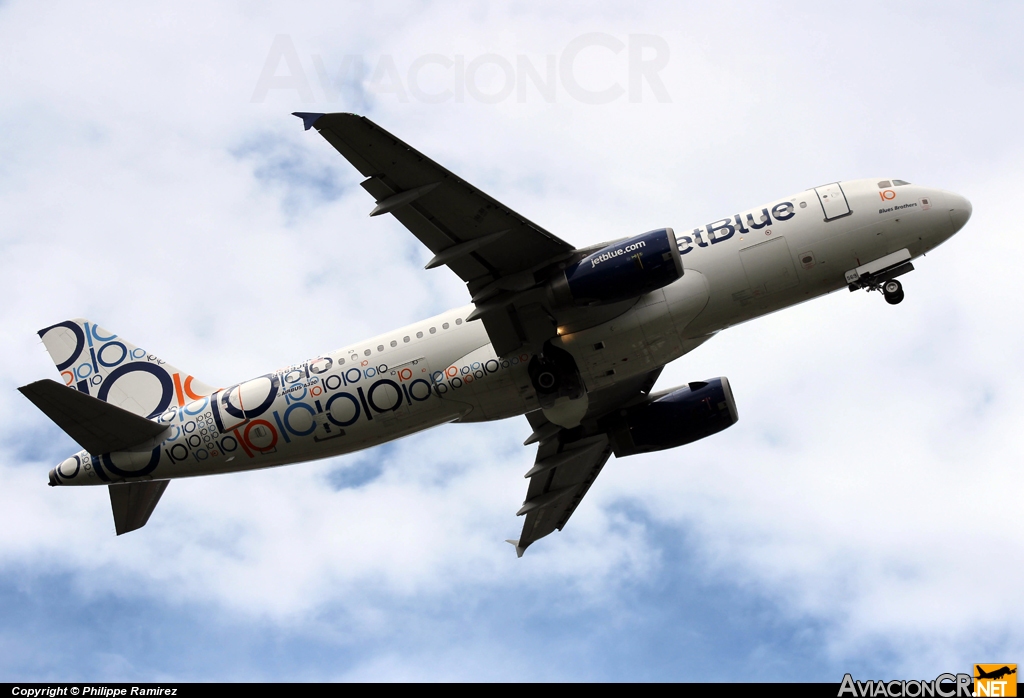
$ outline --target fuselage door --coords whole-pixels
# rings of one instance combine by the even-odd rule
[[[849,215],[852,213],[845,195],[839,182],[818,187],[815,190],[824,213],[824,219],[826,222]]]

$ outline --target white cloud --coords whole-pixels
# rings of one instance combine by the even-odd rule
[[[887,669],[922,672],[962,668],[982,650],[1015,657],[1023,647],[1015,590],[1024,538],[1013,516],[1022,476],[1016,428],[1024,415],[1015,262],[1024,250],[1018,203],[1020,58],[1008,33],[1012,19],[950,6],[918,10],[863,4],[850,9],[738,6],[731,10],[610,5],[602,9],[472,6],[323,7],[298,14],[255,3],[158,11],[125,5],[112,14],[72,3],[49,13],[27,2],[1,6],[0,211],[4,383],[0,564],[8,573],[71,574],[83,595],[110,593],[188,608],[206,606],[316,635],[321,612],[343,612],[354,638],[386,638],[400,619],[436,624],[437,614],[415,610],[452,597],[471,605],[507,589],[554,588],[523,613],[545,617],[605,606],[612,617],[630,618],[623,591],[670,568],[662,526],[693,543],[708,580],[773,600],[786,618],[825,625],[826,651],[841,664],[893,647]],[[12,389],[54,371],[33,333],[41,326],[83,314],[213,383],[226,384],[466,302],[461,284],[444,270],[422,271],[427,255],[397,222],[366,218],[371,203],[348,164],[288,112],[354,109],[325,99],[310,56],[337,70],[343,55],[392,56],[402,73],[419,54],[529,56],[536,64],[588,31],[662,36],[673,50],[663,78],[673,101],[582,105],[560,92],[556,101],[427,104],[366,92],[371,119],[556,234],[578,245],[669,224],[678,229],[830,179],[890,174],[963,192],[976,206],[968,229],[916,265],[902,306],[844,291],[728,331],[666,370],[659,386],[725,373],[734,383],[742,421],[728,432],[681,450],[611,462],[565,530],[535,545],[521,561],[501,539],[515,536],[531,451],[517,445],[528,431],[523,419],[495,425],[444,427],[365,455],[271,471],[174,483],[144,531],[115,539],[104,490],[45,489],[45,476],[64,439]],[[491,634],[476,647],[385,649],[343,675],[349,678],[492,675],[481,657],[511,650]],[[315,92],[313,105],[281,90],[256,105],[249,100],[274,35],[291,36]],[[363,460],[382,460],[381,476],[356,488],[334,491],[328,473]],[[621,76],[622,66],[596,54],[580,64],[581,80]],[[466,627],[502,618],[481,607],[453,621]],[[640,632],[662,632],[656,618]]]

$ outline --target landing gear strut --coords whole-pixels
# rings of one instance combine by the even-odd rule
[[[909,250],[904,249],[845,272],[845,278],[851,292],[861,289],[865,289],[869,291],[880,291],[887,302],[892,305],[899,304],[904,298],[904,292],[901,283],[895,278],[914,270]]]

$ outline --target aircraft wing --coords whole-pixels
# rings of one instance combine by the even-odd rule
[[[307,129],[313,127],[366,178],[360,185],[377,201],[370,215],[392,214],[435,254],[427,268],[446,265],[466,282],[477,309],[470,318],[481,317],[498,355],[508,355],[527,342],[543,341],[554,335],[555,322],[536,304],[522,295],[536,285],[535,272],[572,257],[574,248],[429,159],[365,117],[345,113],[323,114],[297,113]]]
[[[581,427],[568,430],[547,422],[540,410],[526,414],[534,431],[527,443],[540,442],[533,467],[525,474],[529,481],[525,502],[517,514],[526,516],[519,540],[510,540],[520,557],[530,544],[556,530],[562,529],[603,468],[613,450],[608,435],[597,428],[596,420],[608,413],[643,399],[649,393],[661,372],[660,368],[635,379],[592,393],[590,406]]]

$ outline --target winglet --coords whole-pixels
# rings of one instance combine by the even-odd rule
[[[320,117],[325,115],[321,113],[294,112],[291,114],[303,120],[304,129],[308,131]]]
[[[526,549],[527,546],[520,546],[518,540],[511,539],[507,539],[506,542],[514,546],[516,550],[517,556],[519,558],[521,558]]]

